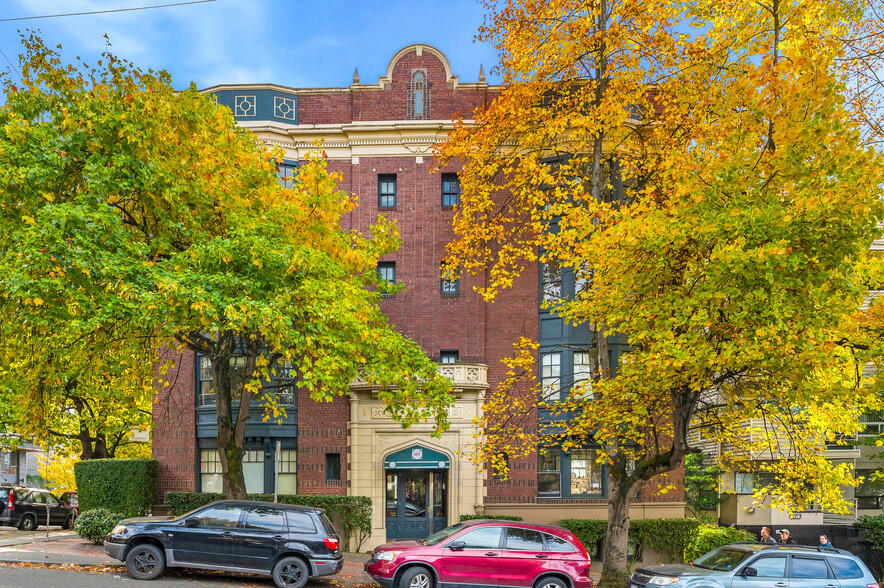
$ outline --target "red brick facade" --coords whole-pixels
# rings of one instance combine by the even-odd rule
[[[442,208],[441,175],[434,172],[431,143],[404,144],[407,151],[393,153],[379,141],[375,149],[363,146],[346,156],[334,155],[329,145],[329,169],[342,175],[340,187],[359,196],[359,206],[344,225],[365,233],[380,213],[397,222],[402,240],[401,249],[384,260],[396,263],[396,280],[407,288],[380,303],[394,326],[404,335],[416,341],[429,356],[438,360],[441,350],[458,350],[460,362],[487,364],[489,385],[494,389],[504,374],[500,361],[512,353],[514,343],[522,335],[538,337],[538,268],[529,268],[513,288],[499,293],[494,304],[487,304],[472,289],[483,284],[484,276],[461,275],[457,297],[443,297],[440,288],[440,265],[446,253],[445,245],[454,238],[451,222],[455,212]],[[470,118],[474,109],[489,102],[498,90],[481,82],[462,84],[433,50],[416,46],[400,52],[378,84],[360,84],[334,89],[286,91],[298,98],[297,132],[315,129],[314,125],[327,125],[334,141],[347,132],[346,126],[375,121],[390,121],[389,129],[399,125],[418,130],[421,123],[440,129],[458,117]],[[347,495],[349,483],[348,448],[349,398],[338,398],[328,403],[315,403],[303,394],[298,399],[298,493]],[[161,461],[160,491],[197,489],[199,461],[194,420],[194,359],[186,356],[179,366],[179,376],[170,396],[155,405],[154,456]],[[537,502],[537,458],[533,456],[510,462],[510,479],[504,482],[487,478],[486,504],[524,504]],[[422,121],[409,121],[409,84],[417,70],[427,77]],[[378,175],[395,173],[397,182],[396,207],[378,210]],[[327,453],[341,454],[341,481],[326,479],[326,457]],[[684,499],[680,484],[678,490],[661,498],[668,501]],[[281,144],[290,138],[285,134],[292,131],[284,125],[276,132]],[[568,500],[569,503],[601,503],[604,499]],[[649,493],[643,493],[643,500],[658,500]],[[452,165],[446,172],[459,172],[459,166]],[[263,90],[249,86],[251,92]]]
[[[195,414],[195,364],[191,353],[180,353],[165,349],[161,355],[160,360],[174,362],[167,371],[157,373],[157,393],[154,398],[153,411],[153,457],[159,461],[160,466],[158,486],[158,504],[162,504],[162,499],[166,491],[192,491],[196,489],[198,467]]]

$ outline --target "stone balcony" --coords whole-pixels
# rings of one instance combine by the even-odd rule
[[[436,367],[440,375],[447,378],[451,381],[452,390],[457,396],[466,390],[483,392],[488,389],[488,366],[483,364],[459,363],[440,364]],[[360,374],[352,380],[349,387],[351,391],[371,391],[376,387],[365,379]]]

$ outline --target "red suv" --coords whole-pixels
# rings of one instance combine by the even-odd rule
[[[453,525],[423,540],[393,542],[375,548],[365,569],[376,582],[384,586],[398,588],[443,588],[449,586],[499,586],[533,588],[592,588],[593,583],[589,576],[590,558],[585,548],[572,532],[560,527],[495,520],[476,520]]]

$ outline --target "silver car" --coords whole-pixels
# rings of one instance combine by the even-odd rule
[[[628,588],[655,588],[659,586],[702,588],[878,588],[877,582],[861,560],[845,550],[787,545],[735,544],[716,549],[687,564],[672,564],[639,567],[630,578]]]

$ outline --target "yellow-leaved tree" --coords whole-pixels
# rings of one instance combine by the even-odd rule
[[[768,491],[778,507],[800,508],[812,502],[843,509],[839,486],[854,483],[851,470],[825,459],[826,443],[857,431],[860,412],[878,401],[859,380],[861,358],[842,342],[867,292],[861,273],[881,215],[882,160],[868,145],[854,101],[848,101],[845,37],[872,25],[874,13],[865,1],[649,2],[507,0],[487,3],[493,13],[479,37],[498,46],[504,83],[500,97],[453,133],[440,156],[464,159],[462,204],[455,218],[456,241],[450,247],[449,266],[489,271],[485,299],[492,299],[533,264],[540,263],[545,279],[560,270],[572,274],[576,291],[565,297],[543,296],[545,306],[571,324],[589,324],[596,337],[584,351],[590,356],[589,378],[558,398],[541,401],[547,392],[536,382],[537,343],[519,341],[507,377],[486,402],[477,459],[502,467],[501,455],[530,456],[540,447],[593,448],[607,473],[608,524],[600,586],[624,586],[630,502],[644,483],[681,465],[698,428],[725,448],[719,457],[728,468],[767,468],[777,481]],[[763,467],[753,460],[762,454],[770,458]],[[536,432],[528,424],[540,415]]]

